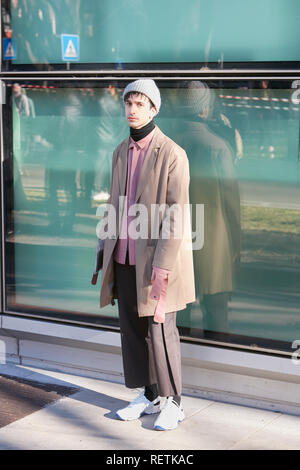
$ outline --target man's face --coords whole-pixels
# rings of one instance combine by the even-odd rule
[[[142,128],[144,126],[152,120],[156,113],[155,107],[151,107],[150,101],[145,95],[138,93],[133,94],[125,100],[125,113],[127,121],[129,126],[136,129]]]

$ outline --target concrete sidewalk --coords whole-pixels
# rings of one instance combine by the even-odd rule
[[[300,449],[300,417],[269,411],[207,400],[183,395],[183,401],[186,417],[176,430],[164,432],[152,430],[155,416],[145,416],[136,421],[124,422],[116,419],[114,412],[136,396],[138,390],[129,390],[122,384],[109,381],[78,376],[20,365],[1,364],[0,373],[16,377],[22,377],[35,382],[55,384],[79,389],[78,391],[0,429],[0,450],[155,450],[281,450]]]

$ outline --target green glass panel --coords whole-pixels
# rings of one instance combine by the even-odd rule
[[[262,83],[254,89],[252,81],[242,90],[233,80],[230,88],[199,89],[199,83],[184,81],[161,82],[162,106],[156,122],[165,133],[186,149],[190,164],[190,201],[193,205],[193,230],[199,235],[204,229],[204,246],[193,251],[197,300],[185,310],[178,313],[178,323],[190,337],[208,337],[213,332],[224,334],[225,341],[238,342],[237,336],[289,342],[295,341],[300,324],[299,290],[300,276],[299,104],[292,101],[293,88],[274,88],[272,83]],[[6,279],[7,285],[14,289],[14,296],[7,298],[10,309],[35,306],[42,314],[52,309],[64,312],[91,314],[100,319],[102,315],[117,316],[117,306],[99,310],[99,288],[89,285],[94,264],[97,218],[97,209],[108,197],[112,151],[128,133],[121,97],[124,84],[120,81],[118,86],[67,88],[51,87],[51,81],[43,88],[22,88],[14,87],[13,107],[14,213],[14,232],[7,238],[14,246],[14,280]],[[196,204],[204,204],[204,228],[196,211]]]
[[[208,62],[283,61],[299,61],[299,55],[297,42],[300,7],[298,0],[253,0],[249,3],[238,0],[191,0],[187,2],[168,0],[137,1],[131,0],[59,0],[12,0],[10,10],[3,14],[4,20],[3,30],[6,37],[12,36],[16,46],[16,58],[12,62],[18,64],[63,63],[61,39],[62,34],[79,35],[79,55],[78,62],[89,63],[106,63],[181,62]]]
[[[15,95],[13,99],[13,146],[15,177],[14,191],[15,229],[15,275],[16,285],[15,300],[17,304],[30,305],[69,311],[89,313],[99,313],[98,301],[99,289],[91,286],[90,281],[94,263],[97,218],[96,213],[98,205],[107,200],[110,183],[111,163],[111,156],[114,146],[125,136],[126,124],[122,116],[122,105],[115,89],[65,89],[29,90],[19,98],[20,87],[15,86]],[[26,115],[26,104],[29,100],[34,111]],[[115,314],[115,309],[107,308],[103,314]]]

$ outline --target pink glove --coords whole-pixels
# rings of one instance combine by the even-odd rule
[[[153,266],[152,276],[151,278],[152,284],[152,288],[150,294],[150,298],[158,301],[155,312],[154,317],[154,321],[158,323],[164,323],[165,319],[166,301],[166,297],[168,281],[168,275],[170,271],[160,268]]]

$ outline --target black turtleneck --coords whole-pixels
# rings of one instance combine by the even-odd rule
[[[130,134],[131,138],[135,141],[139,141],[140,140],[147,136],[155,127],[153,120],[150,121],[150,122],[141,128],[137,129],[130,127]]]

